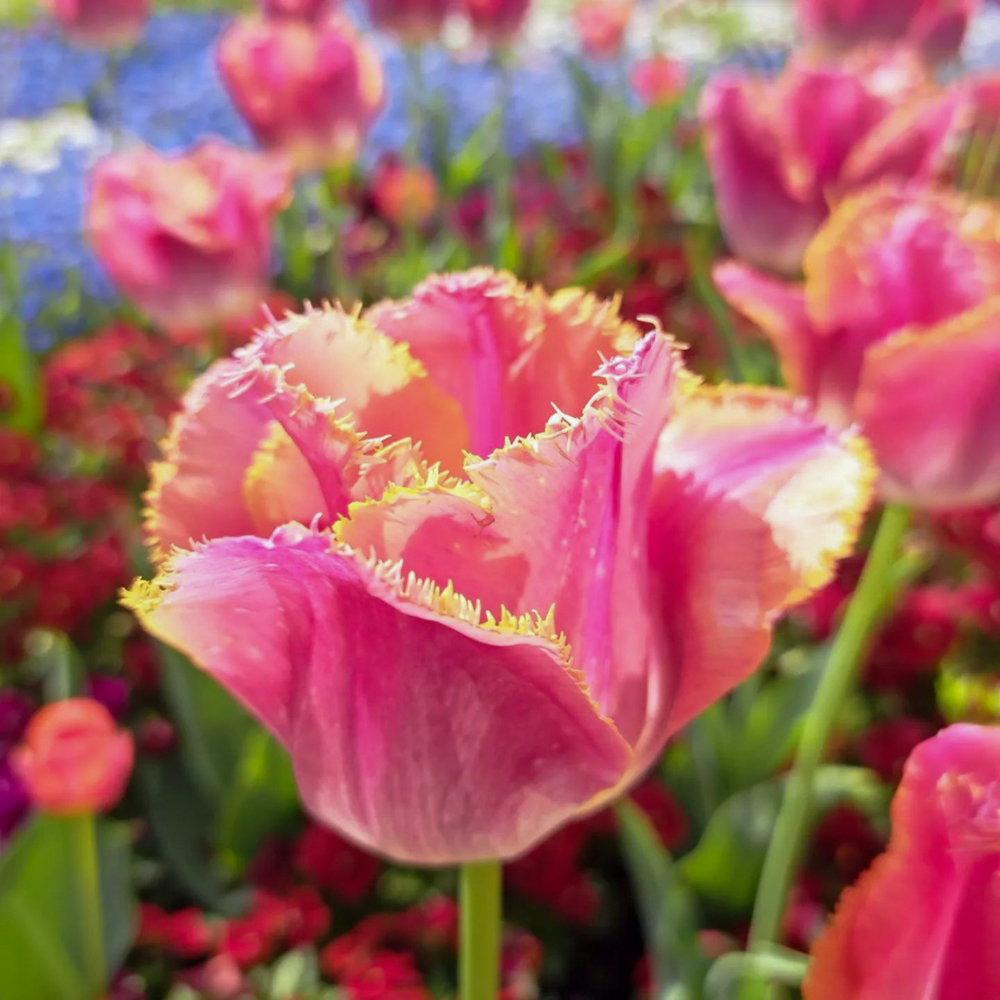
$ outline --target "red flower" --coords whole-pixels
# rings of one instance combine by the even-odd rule
[[[294,861],[296,868],[313,882],[349,903],[357,903],[371,891],[381,872],[381,861],[361,850],[332,831],[312,823],[300,836],[294,848]]]

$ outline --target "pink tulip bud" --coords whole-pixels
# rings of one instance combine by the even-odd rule
[[[375,26],[394,36],[407,45],[418,45],[433,41],[439,36],[447,16],[454,7],[454,0],[367,0],[368,12]]]
[[[632,12],[632,0],[584,0],[574,7],[573,16],[583,52],[594,59],[607,59],[615,57],[621,50],[625,30]]]
[[[802,33],[807,40],[835,50],[877,43],[886,44],[905,42],[918,48],[927,59],[937,62],[956,57],[970,22],[983,0],[798,0],[798,17]]]
[[[131,46],[140,36],[150,13],[148,0],[45,0],[46,5],[63,33],[70,42],[84,48],[111,49]]]
[[[437,205],[438,194],[436,181],[432,172],[424,166],[387,161],[383,161],[372,175],[371,184],[372,198],[380,214],[394,226],[422,225],[433,213]]]
[[[343,15],[328,15],[313,24],[287,20],[267,20],[253,15],[236,20],[220,39],[216,54],[220,73],[231,98],[264,148],[284,153],[296,171],[302,173],[349,164],[356,158],[371,126],[382,107],[384,95],[383,69],[374,50],[359,38],[352,24]]]
[[[813,947],[812,960],[803,988],[805,1000],[884,1000],[919,997],[923,1000],[960,1000],[1000,996],[1000,924],[997,920],[997,887],[1000,882],[1000,728],[960,724],[949,727],[912,750],[892,806],[892,835],[888,848],[841,898],[831,923]]]
[[[134,758],[133,739],[127,731],[118,729],[110,713],[99,703],[89,699],[77,698],[51,703],[39,710],[28,725],[22,743],[12,751],[12,765],[24,783],[34,804],[38,809],[56,815],[73,815],[109,810],[118,802],[128,781]]]
[[[262,0],[261,9],[267,17],[277,19],[284,18],[309,22],[314,22],[323,16],[335,6],[335,0]]]
[[[476,35],[489,44],[495,46],[504,46],[510,44],[521,28],[530,7],[531,0],[459,0],[462,9],[468,18]]]
[[[272,220],[291,195],[287,168],[279,160],[231,147],[217,140],[205,140],[186,155],[166,156],[144,146],[108,156],[94,167],[85,218],[88,236],[98,258],[117,285],[165,330],[203,330],[249,314],[269,288]]]
[[[661,55],[650,57],[635,63],[631,72],[630,81],[635,92],[646,105],[653,106],[669,104],[678,99],[684,91],[687,81],[687,73],[682,63]]]

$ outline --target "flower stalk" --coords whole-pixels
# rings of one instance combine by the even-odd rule
[[[495,1000],[499,987],[499,959],[502,922],[502,865],[497,860],[464,864],[460,870],[460,914],[459,967],[460,1000]]]

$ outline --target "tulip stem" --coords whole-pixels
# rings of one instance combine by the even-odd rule
[[[65,820],[71,825],[76,872],[78,880],[80,932],[82,936],[84,969],[89,997],[98,998],[104,995],[106,985],[102,904],[95,816],[91,812]]]
[[[463,864],[461,868],[459,896],[460,908],[459,971],[460,1000],[496,1000],[499,987],[499,959],[502,922],[502,865],[498,860]]]
[[[910,519],[910,512],[906,507],[889,505],[884,509],[859,582],[851,598],[831,649],[818,690],[806,715],[792,770],[788,778],[779,815],[765,860],[751,924],[749,947],[751,951],[768,950],[776,942],[791,882],[801,857],[814,803],[813,785],[816,772],[822,762],[833,728],[863,660],[871,645],[877,628],[889,610],[894,592],[893,571]]]

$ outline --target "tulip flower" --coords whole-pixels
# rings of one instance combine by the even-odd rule
[[[334,6],[333,0],[262,0],[261,9],[267,17],[276,19],[285,18],[309,22],[314,22],[327,14]]]
[[[589,56],[596,59],[607,59],[615,57],[620,52],[626,27],[632,12],[632,0],[584,0],[573,8],[573,18],[583,51]]]
[[[831,207],[848,193],[885,178],[924,180],[936,177],[950,165],[955,139],[965,120],[965,98],[962,90],[936,91],[914,57],[898,54],[886,59],[857,58],[825,66],[794,58],[781,76],[773,80],[756,79],[745,74],[724,72],[711,79],[702,96],[701,113],[722,229],[733,254],[750,264],[789,274],[799,273],[806,246],[826,219]]]
[[[229,95],[263,147],[284,153],[298,173],[349,165],[357,156],[370,127],[382,109],[385,88],[382,67],[374,50],[360,39],[348,18],[332,13],[311,24],[304,21],[247,16],[234,21],[219,41],[216,54],[219,71]]]
[[[636,62],[631,70],[630,81],[632,87],[644,104],[651,106],[670,104],[676,100],[683,94],[687,81],[687,75],[684,65],[678,61],[662,55],[656,55]]]
[[[807,250],[804,285],[784,283],[732,262],[716,268],[718,286],[731,303],[761,326],[779,352],[788,385],[813,400],[820,418],[840,427],[857,421],[876,452],[885,499],[926,508],[969,507],[1000,498],[1000,439],[997,434],[1000,387],[1000,213],[993,203],[971,201],[956,193],[923,190],[892,182],[843,202]]]
[[[602,359],[635,344],[637,331],[619,318],[616,306],[579,291],[565,290],[550,297],[538,289],[530,291],[508,274],[477,270],[427,279],[405,303],[384,302],[359,318],[332,307],[288,319],[260,336],[236,358],[216,363],[192,388],[164,446],[164,461],[154,468],[147,527],[155,547],[186,546],[192,538],[247,534],[267,535],[286,521],[335,520],[352,501],[379,495],[389,481],[406,480],[421,458],[460,470],[466,448],[485,455],[511,438],[542,428],[556,406],[579,413],[594,390],[592,374]],[[297,401],[303,393],[326,403],[330,440],[315,441],[324,424],[307,427],[308,417]],[[317,483],[304,456],[318,446],[342,469],[328,484]],[[421,443],[418,450],[405,439],[409,436]],[[386,447],[378,439],[394,438]]]
[[[189,656],[244,703],[290,751],[304,802],[318,820],[373,851],[410,864],[441,865],[518,856],[564,822],[599,808],[638,779],[681,725],[748,675],[765,655],[776,615],[829,579],[836,559],[852,546],[870,491],[870,463],[854,432],[831,433],[782,392],[745,388],[701,389],[666,336],[653,331],[629,355],[602,363],[591,400],[571,417],[561,406],[538,433],[502,441],[507,428],[577,384],[571,358],[593,340],[593,303],[551,340],[528,303],[502,293],[503,277],[488,276],[489,296],[471,296],[479,275],[437,280],[401,307],[382,307],[375,320],[398,322],[412,334],[412,355],[397,343],[391,352],[360,325],[346,333],[312,317],[290,320],[229,363],[240,371],[221,393],[217,372],[205,376],[179,425],[178,468],[151,499],[162,530],[167,507],[195,533],[213,517],[209,540],[169,556],[152,582],[138,581],[124,599],[150,631]],[[449,479],[410,454],[380,493],[379,452],[351,453],[343,421],[354,406],[358,428],[378,419],[432,417],[420,400],[379,393],[400,384],[416,394],[427,371],[456,400],[472,442],[494,443],[486,458],[467,457],[461,479]],[[255,480],[235,444],[253,421],[272,449],[286,469],[264,477],[274,517],[298,515],[273,530],[215,499]],[[506,310],[529,321],[520,355]],[[340,418],[329,399],[351,392]]]
[[[85,227],[94,252],[117,285],[158,324],[168,330],[202,330],[246,316],[266,293],[270,283],[271,222],[290,196],[288,169],[278,161],[207,139],[183,156],[166,156],[144,146],[112,154],[98,163],[91,176]]]
[[[467,17],[476,35],[494,47],[502,47],[510,44],[518,33],[529,11],[531,0],[459,0],[460,7]]]
[[[446,19],[454,6],[453,0],[367,0],[366,5],[373,24],[378,28],[394,36],[407,45],[421,45],[435,40],[440,34]]]
[[[981,0],[846,0],[797,0],[797,12],[801,32],[806,40],[836,51],[858,46],[904,42],[915,47],[930,61],[936,62],[954,58],[960,50],[968,25],[981,6]]]
[[[11,752],[11,765],[23,782],[33,803],[37,808],[54,815],[68,816],[107,811],[119,801],[130,775],[134,758],[133,739],[127,731],[118,729],[112,716],[99,702],[84,698],[76,698],[51,703],[40,709],[27,726],[21,744]]]
[[[57,23],[60,31],[73,44],[83,48],[107,49],[122,48],[133,45],[140,36],[150,13],[148,0],[45,0],[45,5]]]
[[[892,836],[887,850],[841,899],[831,923],[813,947],[813,961],[804,984],[805,1000],[962,1000],[1000,996],[1000,923],[997,918],[997,886],[1000,882],[1000,729],[962,724],[949,727],[916,747],[910,756],[892,806]]]
[[[371,175],[371,194],[375,207],[384,219],[397,227],[422,226],[433,214],[438,204],[438,188],[433,172],[421,164],[412,165],[393,160],[386,159],[381,161]]]

